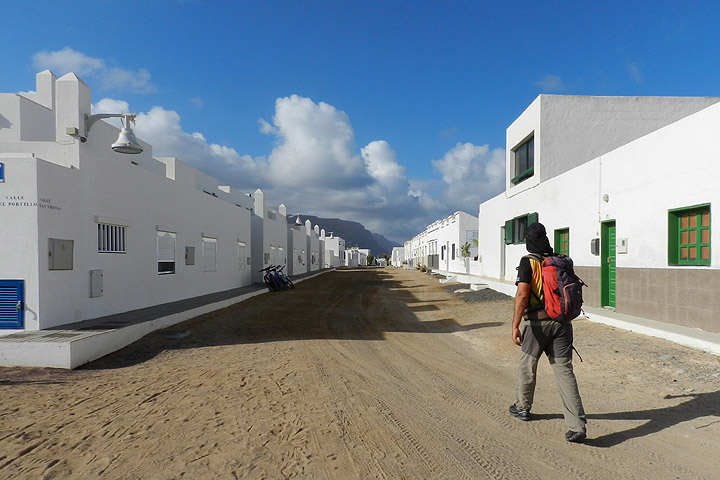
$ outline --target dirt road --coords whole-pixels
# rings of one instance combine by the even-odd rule
[[[718,357],[582,320],[576,322],[576,345],[585,361],[574,363],[589,420],[587,444],[567,444],[552,372],[544,359],[540,364],[534,422],[521,422],[508,415],[519,349],[510,340],[511,301],[465,302],[427,274],[389,269],[330,272],[299,284],[297,290],[258,296],[235,306],[153,334],[119,352],[74,371],[43,369],[0,368],[0,479],[238,479],[560,479],[716,479],[720,471],[720,368]]]

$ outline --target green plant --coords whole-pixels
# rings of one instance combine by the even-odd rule
[[[460,249],[462,257],[468,257],[470,256],[470,252],[471,244],[467,242],[462,245],[461,245]]]

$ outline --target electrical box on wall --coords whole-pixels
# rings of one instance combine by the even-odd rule
[[[626,238],[620,238],[619,240],[618,238],[617,249],[617,253],[620,254],[627,254],[628,252],[628,239]]]
[[[75,241],[49,238],[49,270],[73,270],[73,250],[74,242]]]
[[[591,254],[594,255],[599,255],[600,253],[600,240],[599,238],[595,238],[591,240],[591,246],[590,244]]]
[[[102,297],[104,291],[103,288],[103,270],[90,270],[90,298]]]

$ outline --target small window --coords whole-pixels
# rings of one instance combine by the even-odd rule
[[[247,265],[246,258],[246,244],[243,242],[237,242],[237,247],[238,265],[239,269],[246,269]]]
[[[510,183],[517,184],[533,176],[534,172],[534,137],[531,137],[512,151],[514,160],[513,169],[513,177]]]
[[[211,238],[203,237],[202,242],[202,247],[203,269],[204,272],[213,272],[217,270],[216,254],[217,252],[217,239]]]
[[[525,237],[526,232],[529,225],[538,221],[538,213],[532,213],[516,217],[511,220],[507,220],[505,223],[505,244],[523,244],[526,242]]]
[[[97,223],[97,241],[98,253],[113,253],[126,254],[126,227],[124,226],[101,223]]]
[[[694,207],[671,210],[668,217],[668,260],[670,265],[698,265],[709,266],[711,262],[710,251],[710,224],[711,220],[709,204]]]
[[[455,260],[456,256],[456,252],[455,245],[453,242],[451,249],[451,259],[454,260]]]
[[[194,265],[195,263],[195,247],[193,246],[186,246],[185,249],[185,265]]]
[[[175,274],[175,256],[176,234],[171,232],[161,231],[157,231],[157,246],[158,268],[158,274]]]
[[[561,229],[555,230],[554,239],[554,249],[555,253],[567,255],[569,256],[569,229]]]

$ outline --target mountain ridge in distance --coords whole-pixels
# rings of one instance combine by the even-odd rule
[[[300,219],[303,224],[306,220],[310,220],[312,226],[318,225],[321,230],[324,229],[327,237],[331,232],[334,236],[342,238],[345,242],[347,248],[356,246],[360,248],[365,248],[369,249],[372,256],[379,257],[384,254],[391,255],[393,247],[401,246],[396,243],[389,240],[380,234],[374,233],[368,230],[359,222],[344,220],[336,218],[325,218],[301,214]],[[288,215],[287,220],[288,224],[294,224],[296,220],[296,216]]]

